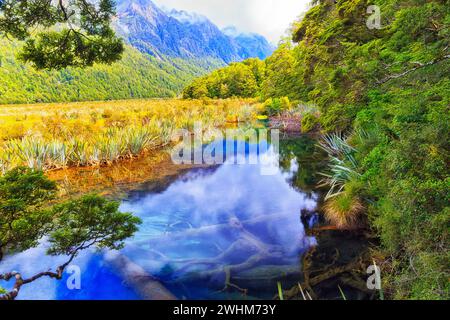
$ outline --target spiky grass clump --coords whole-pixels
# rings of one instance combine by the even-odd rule
[[[359,227],[362,214],[365,209],[360,197],[361,189],[359,182],[360,175],[357,170],[358,166],[357,162],[354,156],[358,151],[349,144],[349,139],[339,134],[332,134],[324,137],[319,146],[329,154],[329,171],[326,173],[322,173],[323,178],[321,182],[323,186],[327,186],[330,188],[325,198],[325,202],[324,210],[325,218],[339,229],[353,229]]]
[[[352,229],[356,228],[360,225],[360,221],[361,215],[364,211],[364,207],[362,203],[358,197],[349,192],[343,192],[338,195],[327,200],[324,207],[324,214],[327,221],[335,226],[339,229]]]
[[[340,194],[344,191],[346,184],[353,180],[355,180],[361,175],[356,171],[357,165],[354,155],[357,151],[348,143],[347,139],[338,134],[326,135],[319,144],[319,147],[328,153],[330,158],[329,165],[329,172],[320,174],[324,177],[321,181],[321,186],[326,186],[330,187],[325,199],[328,200]]]
[[[143,100],[94,102],[63,104],[10,106],[0,106],[0,121],[2,129],[0,133],[0,175],[14,167],[25,165],[37,169],[50,170],[76,166],[93,166],[111,164],[123,159],[129,159],[149,151],[169,145],[176,136],[177,129],[193,129],[196,122],[201,123],[204,131],[225,125],[228,116],[233,115],[239,119],[249,120],[256,116],[255,101],[235,99],[212,101],[190,101],[170,99],[168,100]]]

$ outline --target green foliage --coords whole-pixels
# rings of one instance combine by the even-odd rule
[[[315,129],[319,124],[319,119],[315,114],[309,113],[307,113],[303,115],[301,122],[301,129],[302,133],[308,133]]]
[[[137,230],[141,220],[131,214],[119,212],[119,202],[109,201],[102,197],[95,195],[88,195],[76,200],[72,200],[50,207],[49,201],[55,198],[56,184],[44,176],[43,172],[24,168],[18,168],[10,171],[0,178],[0,261],[3,257],[3,250],[24,250],[36,246],[41,237],[48,236],[50,246],[46,252],[51,255],[66,255],[68,260],[57,268],[55,272],[48,270],[39,273],[27,279],[22,278],[20,271],[13,271],[0,274],[0,279],[8,281],[12,278],[16,279],[13,291],[7,292],[0,287],[0,299],[10,300],[16,298],[22,286],[44,277],[49,277],[55,279],[62,279],[62,275],[65,269],[81,251],[94,247],[100,249],[123,249],[124,240],[132,236]]]
[[[80,199],[74,200],[58,205],[53,208],[54,214],[57,217],[54,223],[54,228],[50,235],[49,241],[51,245],[47,253],[53,255],[66,255],[70,256],[94,245],[98,248],[121,249],[123,246],[123,240],[132,236],[138,230],[137,225],[141,223],[141,220],[129,213],[121,213],[119,210],[119,203],[107,200],[97,195],[87,195]]]
[[[369,212],[369,219],[380,235],[384,251],[393,258],[392,267],[395,272],[387,281],[391,295],[400,298],[445,298],[449,296],[447,259],[448,255],[448,207],[449,117],[450,93],[449,32],[450,13],[446,1],[401,1],[381,0],[375,1],[353,0],[349,1],[318,1],[294,27],[293,38],[298,44],[280,57],[280,53],[287,48],[280,48],[278,54],[271,57],[273,64],[291,60],[290,67],[276,68],[276,79],[288,79],[289,85],[274,85],[268,97],[280,96],[277,90],[288,88],[291,92],[282,94],[297,100],[312,102],[320,108],[320,124],[324,131],[353,132],[346,143],[354,145],[358,151],[340,152],[331,157],[329,183],[333,185],[331,195],[352,189],[351,185],[358,185],[352,194],[364,200]],[[366,8],[373,4],[380,6],[382,30],[370,30],[365,26]],[[331,139],[325,149],[332,154],[344,145]],[[330,206],[330,212],[337,213],[340,206]],[[270,69],[266,61],[266,71]]]
[[[334,137],[321,146],[331,154],[329,170],[324,182],[330,186],[328,213],[338,223],[345,224],[345,212],[361,213],[367,207],[369,221],[381,239],[383,252],[391,258],[389,273],[384,273],[385,282],[392,297],[422,299],[448,299],[450,295],[448,261],[450,244],[448,235],[449,229],[449,157],[450,53],[450,13],[448,1],[394,0],[353,0],[349,1],[315,1],[313,7],[293,27],[293,38],[297,46],[284,42],[265,62],[265,72],[258,96],[265,100],[266,112],[271,115],[278,114],[281,110],[279,98],[284,96],[318,106],[321,128],[326,132],[351,132],[348,141]],[[369,30],[366,25],[368,5],[379,5],[381,13],[381,29]],[[310,125],[311,116],[305,116],[305,128]]]
[[[288,97],[284,97],[280,98],[270,98],[265,101],[263,105],[264,111],[264,113],[270,116],[278,115],[282,113],[291,109],[292,105]]]
[[[345,138],[337,134],[325,135],[318,145],[323,150],[329,154],[329,168],[328,172],[320,174],[325,177],[322,181],[322,185],[326,185],[330,188],[325,198],[327,200],[343,193],[349,183],[358,179],[360,175],[357,171],[358,167],[358,164],[355,158],[355,154],[358,151],[350,145],[347,138]]]
[[[222,65],[218,61],[210,59],[205,61],[195,60],[168,59],[164,58],[160,60],[141,53],[127,45],[121,61],[108,65],[95,64],[93,67],[84,69],[71,67],[60,70],[44,71],[37,71],[28,64],[21,63],[16,57],[23,43],[0,38],[0,54],[3,58],[0,70],[0,104],[54,102],[88,101],[148,98],[175,97],[191,79]]]
[[[265,113],[270,116],[278,114],[281,112],[281,104],[279,99],[277,98],[274,99],[270,98],[266,100],[263,105],[264,107]]]
[[[95,2],[87,0],[69,1],[52,1],[42,0],[28,1],[4,0],[0,3],[0,34],[27,42],[18,56],[25,62],[31,62],[38,69],[59,69],[71,66],[82,67],[91,66],[95,63],[103,63],[110,64],[120,59],[124,50],[123,41],[116,37],[110,26],[111,20],[115,13],[115,4],[113,0],[100,0]]]
[[[386,292],[395,298],[432,299],[446,299],[450,297],[448,261],[449,255],[449,149],[450,64],[449,60],[450,16],[448,1],[394,0],[352,0],[348,1],[314,1],[315,5],[293,26],[293,39],[298,45],[286,41],[264,62],[255,59],[233,64],[194,81],[182,91],[185,98],[261,97],[267,114],[275,115],[289,109],[290,101],[303,101],[318,107],[319,111],[303,116],[306,130],[315,123],[314,114],[320,114],[319,122],[324,131],[351,133],[346,140],[340,135],[328,136],[322,146],[330,155],[330,167],[324,181],[330,186],[328,214],[344,226],[367,209],[367,218],[381,239],[382,250],[389,258],[389,272],[383,272]],[[68,100],[75,99],[72,92],[78,92],[78,99],[87,99],[93,96],[84,92],[100,92],[109,98],[116,87],[119,95],[132,92],[132,97],[158,90],[160,95],[173,94],[180,83],[178,73],[172,68],[166,76],[138,75],[136,66],[154,66],[155,62],[149,63],[131,59],[137,55],[125,52],[125,67],[116,75],[127,74],[139,84],[122,77],[115,83],[112,70],[95,69],[85,82],[71,69],[57,73],[47,73],[46,78],[30,77],[29,71],[0,74],[0,100],[8,102],[23,101],[30,97],[36,101],[49,101],[57,94]],[[381,10],[381,30],[369,30],[366,25],[368,5],[378,5]],[[8,51],[2,49],[2,69],[10,70],[14,63]],[[57,85],[62,81],[77,82],[67,93]],[[142,79],[153,79],[158,86],[138,87]],[[114,83],[113,87],[104,90],[96,86],[97,79],[102,79],[101,84]],[[139,145],[141,138],[136,136],[132,145]],[[167,84],[175,78],[175,88]],[[63,56],[61,64],[71,59]],[[15,134],[20,137],[21,129],[17,128]],[[97,98],[104,99],[99,93],[95,93]],[[348,211],[353,214],[348,221]]]
[[[15,276],[16,282],[13,291],[6,293],[0,286],[0,298],[9,299],[14,299],[20,291],[21,286],[27,284],[45,276],[60,280],[65,269],[81,251],[92,247],[114,249],[121,249],[124,245],[123,241],[133,235],[137,230],[141,220],[129,213],[119,212],[119,202],[109,201],[102,197],[95,195],[87,195],[75,200],[71,200],[51,207],[49,201],[55,199],[56,184],[44,176],[43,172],[24,168],[16,168],[6,173],[0,180],[0,260],[2,259],[4,249],[22,251],[35,246],[42,237],[48,236],[50,246],[47,251],[49,255],[66,255],[69,259],[53,272],[49,270],[39,273],[25,280],[18,271],[8,272],[0,275],[0,279],[8,280]]]
[[[253,59],[249,59],[241,63],[231,63],[228,67],[221,69],[215,71],[209,75],[195,80],[183,90],[183,98],[188,99],[198,99],[206,97],[211,98],[223,98],[238,97],[249,98],[257,96],[259,92],[264,72],[264,63],[260,60],[255,58]]]
[[[44,176],[42,172],[36,171],[26,168],[17,168],[10,171],[0,178],[0,259],[5,248],[16,250],[24,250],[36,245],[38,240],[48,231],[48,225],[51,221],[52,216],[50,211],[44,207],[45,203],[50,200],[54,199],[56,191],[56,186],[54,182],[50,181]]]
[[[277,50],[273,54],[273,55],[265,60],[265,76],[261,88],[261,95],[264,99],[280,97],[286,96],[292,99],[298,98],[294,92],[293,84],[295,83],[294,67],[296,63],[292,48],[290,42],[286,42],[281,44]]]
[[[297,97],[297,94],[292,94],[294,90],[293,84],[295,79],[294,69],[295,61],[291,44],[287,42],[280,45],[273,55],[264,61],[255,58],[249,59],[239,63],[233,63],[226,67],[213,72],[209,75],[195,80],[183,90],[183,98],[188,99],[197,99],[205,97],[214,98],[245,97],[243,98],[257,97],[261,97],[262,99],[286,97],[292,99]]]
[[[359,144],[364,150],[359,156],[363,173],[362,179],[366,182],[366,192],[374,202],[369,209],[369,216],[380,235],[383,246],[387,253],[396,257],[396,273],[389,278],[394,296],[398,298],[429,299],[444,299],[449,296],[447,258],[448,260],[449,202],[448,190],[449,186],[448,164],[449,158],[449,116],[448,112],[450,85],[448,78],[450,67],[448,61],[418,70],[402,78],[385,84],[378,92],[372,91],[367,109],[358,113],[355,125],[365,129],[368,134],[361,137]]]

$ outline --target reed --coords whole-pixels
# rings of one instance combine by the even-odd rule
[[[284,298],[282,286],[280,282],[277,282],[277,285],[279,298],[281,301],[285,299]]]

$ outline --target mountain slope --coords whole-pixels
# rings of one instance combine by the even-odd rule
[[[158,59],[142,53],[128,45],[122,60],[111,65],[95,65],[94,67],[85,69],[69,68],[59,71],[36,71],[31,66],[23,64],[16,60],[15,56],[21,44],[0,38],[0,104],[19,103],[79,101],[139,98],[174,97],[193,77],[202,75],[208,70],[212,70],[221,65],[220,61],[211,59],[203,61],[191,59],[187,60],[163,57]]]
[[[39,72],[15,59],[21,43],[0,38],[0,104],[15,103],[56,102],[138,98],[171,97],[178,95],[183,87],[195,78],[234,61],[239,61],[251,56],[263,58],[269,43],[259,36],[262,44],[227,35],[205,17],[197,14],[174,10],[166,13],[149,0],[118,0],[117,17],[113,23],[118,35],[122,36],[128,44],[122,60],[112,65],[96,65],[92,68],[82,69],[70,68],[59,71],[43,71]]]
[[[150,0],[119,0],[115,25],[117,32],[129,43],[141,51],[157,57],[164,55],[181,58],[197,58],[210,57],[222,60],[224,64],[253,57],[266,58],[272,51],[271,45],[261,36],[252,36],[253,42],[248,37],[244,40],[241,36],[237,39],[224,33],[206,17],[193,13],[175,10],[163,10],[159,8]]]

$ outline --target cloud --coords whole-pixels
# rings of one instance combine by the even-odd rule
[[[222,28],[232,25],[245,32],[253,32],[261,34],[270,41],[276,44],[289,28],[292,22],[301,14],[305,12],[311,0],[154,0],[158,5],[181,10],[191,11],[205,15],[213,22]]]

